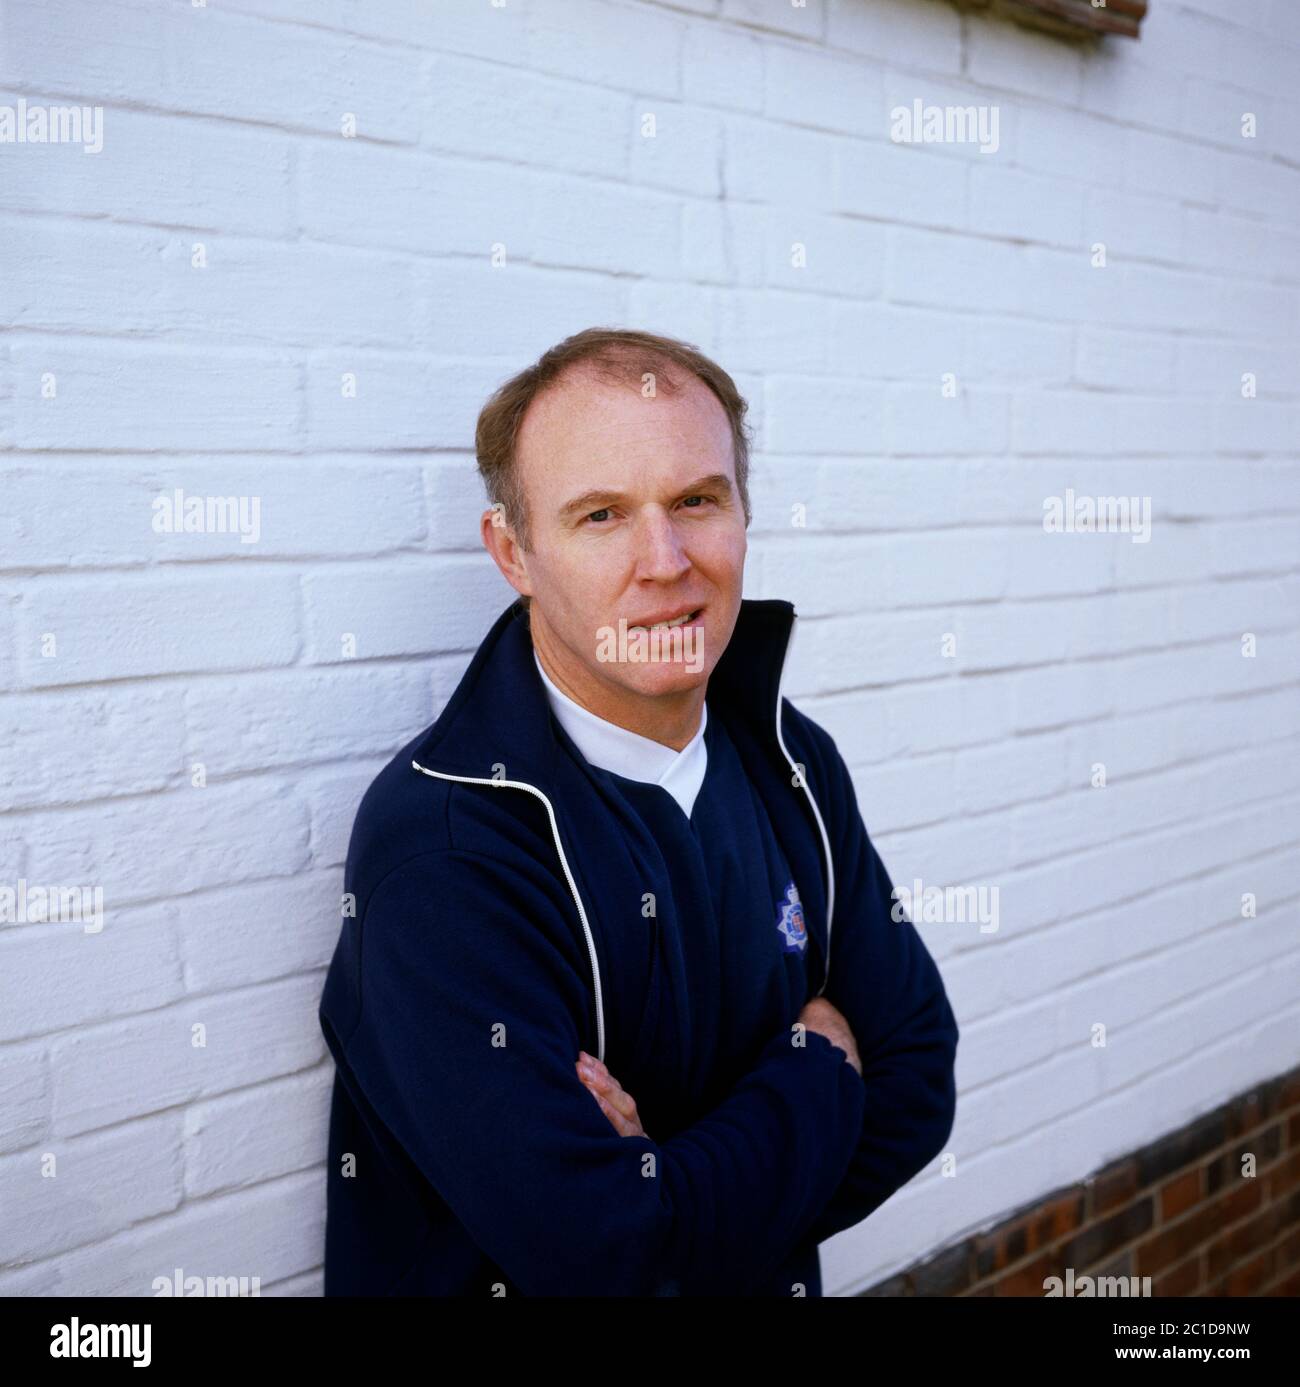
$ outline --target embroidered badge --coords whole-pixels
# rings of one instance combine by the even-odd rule
[[[803,909],[795,883],[791,881],[787,887],[784,899],[778,903],[778,916],[777,927],[784,939],[784,947],[787,952],[802,951],[806,948],[807,938]]]

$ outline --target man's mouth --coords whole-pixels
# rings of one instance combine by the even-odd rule
[[[643,630],[666,629],[680,626],[696,619],[702,612],[703,608],[697,608],[679,614],[673,617],[658,619],[645,623],[629,624],[627,630]]]

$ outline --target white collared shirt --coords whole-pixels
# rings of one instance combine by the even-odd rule
[[[689,819],[707,768],[707,751],[704,734],[707,723],[707,704],[702,705],[700,727],[692,739],[680,752],[595,715],[559,690],[546,673],[534,648],[534,659],[544,684],[550,706],[557,719],[590,764],[630,779],[658,784],[670,793]]]

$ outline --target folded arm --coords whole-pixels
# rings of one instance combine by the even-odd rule
[[[817,1033],[776,1034],[725,1099],[700,1121],[663,1142],[617,1134],[578,1076],[574,1063],[588,1029],[589,964],[568,896],[558,897],[553,876],[534,863],[516,868],[474,853],[448,849],[427,854],[397,869],[376,889],[360,922],[362,1015],[352,1032],[331,1042],[350,1090],[396,1139],[483,1250],[526,1295],[652,1295],[671,1282],[683,1294],[740,1293],[770,1277],[797,1246],[841,1182],[862,1125],[864,1085],[838,1048]]]

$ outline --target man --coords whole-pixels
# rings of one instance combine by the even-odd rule
[[[482,517],[482,540],[518,597],[495,621],[439,719],[399,753],[368,789],[356,819],[346,869],[345,919],[322,999],[321,1022],[337,1066],[329,1140],[325,1294],[550,1295],[821,1295],[818,1242],[864,1218],[939,1153],[953,1125],[956,1024],[935,964],[910,921],[891,919],[891,883],[861,821],[848,771],[828,734],[780,695],[795,615],[789,602],[741,600],[749,509],[746,406],[727,372],[683,343],[642,333],[594,329],[566,340],[497,391],[480,415],[476,451],[493,506]]]

